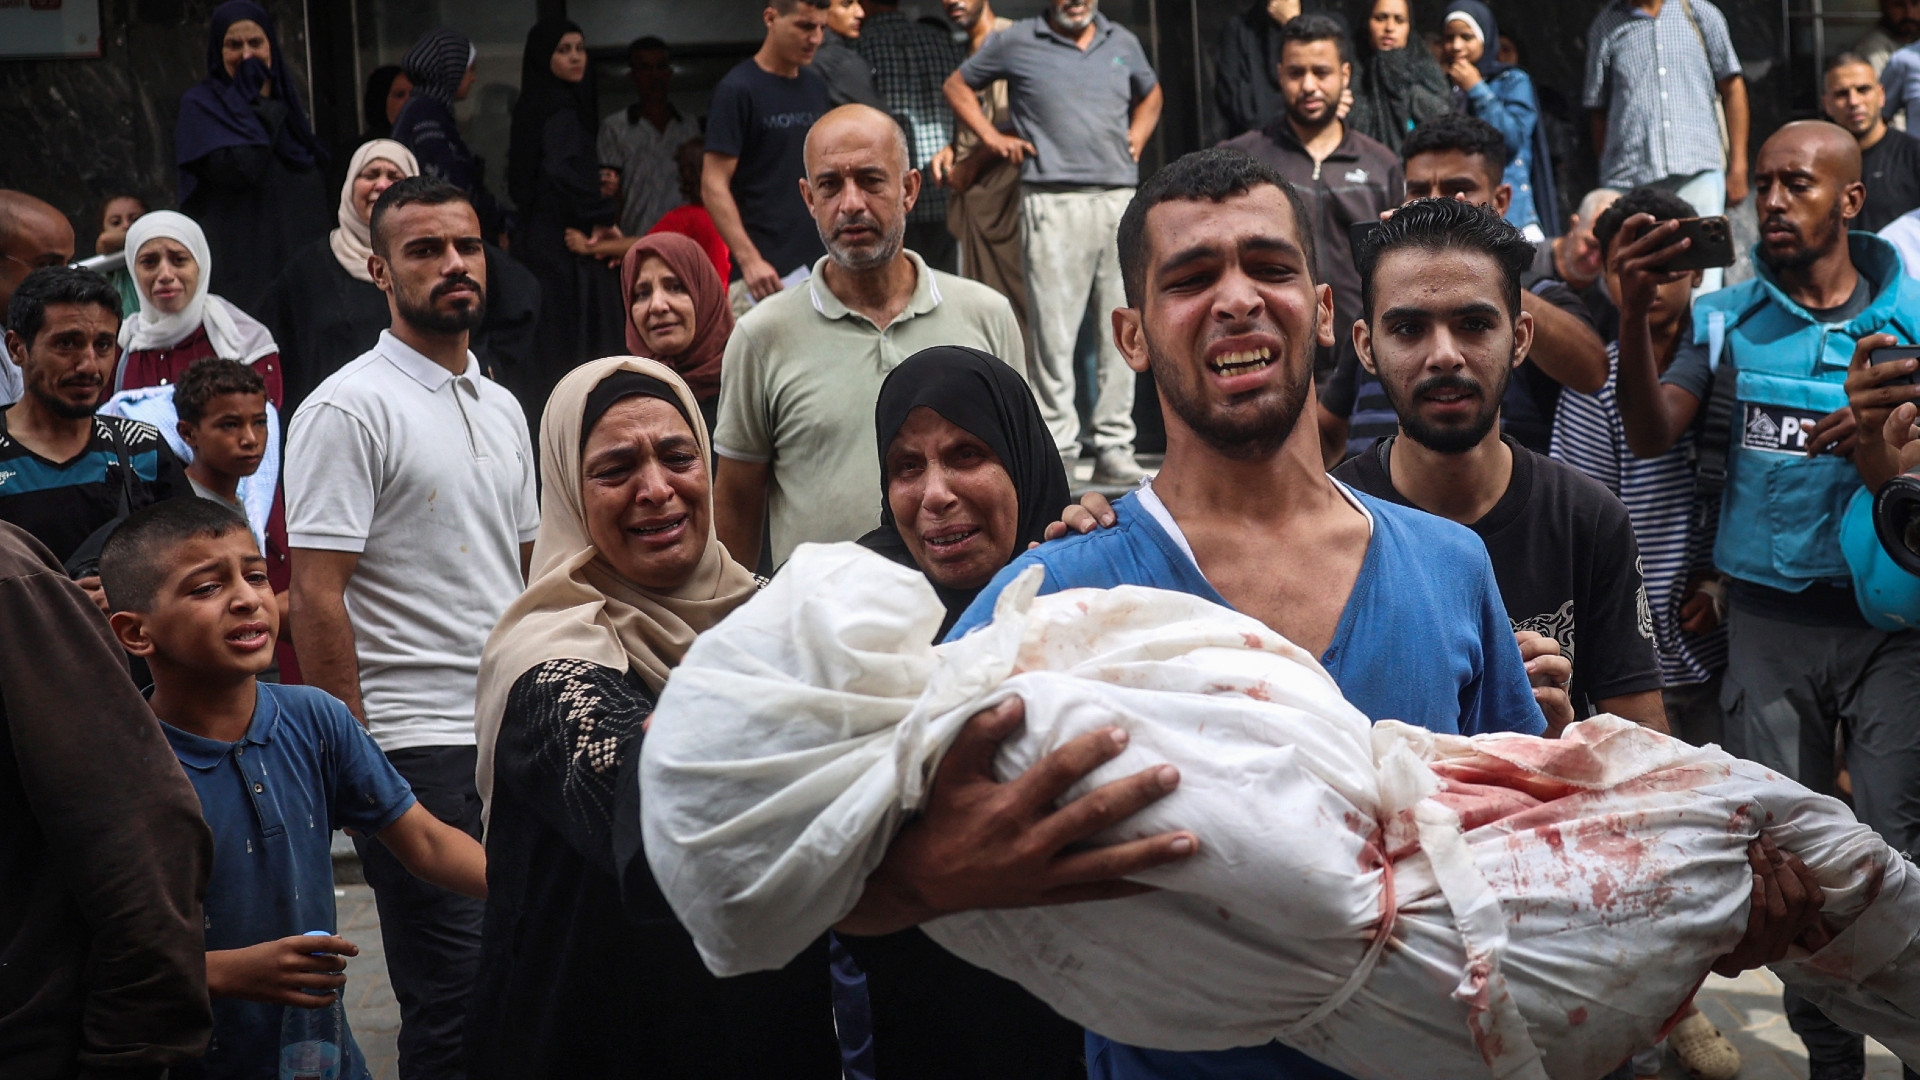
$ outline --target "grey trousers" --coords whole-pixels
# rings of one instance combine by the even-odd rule
[[[1112,339],[1109,313],[1126,305],[1116,242],[1119,219],[1133,195],[1134,188],[1053,191],[1026,187],[1021,194],[1021,242],[1026,278],[1029,329],[1028,378],[1043,417],[1062,455],[1075,453],[1081,428],[1075,404],[1075,343],[1090,301],[1094,307],[1100,340],[1097,389],[1092,420],[1095,449],[1117,447],[1132,451],[1135,435],[1133,412],[1135,376]]]
[[[1920,632],[1889,633],[1868,629],[1807,627],[1734,610],[1729,615],[1729,661],[1721,698],[1726,712],[1726,750],[1777,770],[1816,791],[1834,795],[1836,727],[1845,725],[1846,758],[1857,816],[1894,847],[1911,855],[1920,850]],[[1783,998],[1790,1027],[1807,1046],[1812,1080],[1859,1080],[1864,1070],[1863,1043],[1788,988]]]

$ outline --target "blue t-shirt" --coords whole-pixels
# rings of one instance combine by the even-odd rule
[[[1444,519],[1352,492],[1354,499],[1372,516],[1373,530],[1366,555],[1328,650],[1319,658],[1349,701],[1373,720],[1396,719],[1441,733],[1470,735],[1504,730],[1538,735],[1545,730],[1484,546],[1470,530]],[[1042,594],[1078,587],[1106,588],[1126,584],[1183,591],[1229,607],[1178,543],[1154,519],[1134,494],[1115,503],[1117,525],[1029,550],[996,575],[956,624],[949,640],[989,621],[999,592],[1031,564],[1047,569]],[[1280,1043],[1216,1052],[1180,1053],[1127,1046],[1087,1032],[1089,1080],[1346,1080],[1341,1074]]]
[[[259,683],[256,708],[245,738],[235,744],[215,741],[163,724],[163,730],[197,793],[213,839],[214,857],[205,900],[205,947],[211,951],[242,948],[313,930],[336,931],[330,843],[334,829],[349,828],[371,836],[391,825],[416,802],[409,786],[390,764],[369,735],[339,700],[316,688]],[[215,1029],[205,1058],[174,1069],[179,1077],[250,1078],[278,1076],[278,1053],[283,1006],[221,998],[212,1003]],[[359,1080],[369,1075],[363,1059],[349,1036],[350,1067],[342,1070],[343,1080]]]

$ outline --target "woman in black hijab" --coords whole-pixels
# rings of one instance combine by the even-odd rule
[[[412,89],[412,83],[400,65],[387,65],[375,69],[368,78],[363,95],[362,140],[390,137],[399,112],[406,102]]]
[[[332,203],[322,168],[328,159],[314,135],[281,50],[271,15],[250,0],[228,0],[212,12],[207,50],[207,76],[183,96],[176,126],[175,147],[181,210],[200,225],[207,239],[213,269],[212,290],[257,317],[265,288],[292,254],[332,228]]]
[[[991,577],[1036,540],[1070,502],[1069,479],[1025,380],[1002,361],[980,350],[954,346],[922,350],[888,373],[876,403],[876,422],[883,488],[882,524],[859,543],[925,573],[948,610],[941,638]],[[1014,983],[956,958],[916,928],[882,937],[836,936],[865,974],[871,1010],[873,1062],[878,1075],[940,1080],[1085,1080],[1083,1031]]]
[[[544,292],[539,338],[546,368],[527,389],[539,402],[567,371],[585,360],[623,353],[625,316],[616,272],[598,259],[569,253],[564,240],[567,228],[589,233],[615,225],[619,204],[601,194],[596,144],[598,120],[596,97],[582,32],[574,23],[559,19],[541,21],[530,30],[523,55],[521,90],[512,118],[508,166],[509,193],[517,209],[518,221],[513,237],[513,254],[538,276]]]

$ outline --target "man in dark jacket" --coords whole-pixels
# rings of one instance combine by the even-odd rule
[[[125,660],[99,613],[45,547],[11,524],[0,523],[0,638],[16,646],[0,650],[0,877],[7,898],[0,911],[0,1066],[7,1076],[46,1078],[154,1078],[203,1052],[212,1027],[205,976],[202,900],[212,859],[211,842],[197,798],[169,749],[158,722],[125,672]]]
[[[1403,202],[1404,178],[1400,161],[1390,149],[1344,124],[1337,113],[1352,74],[1351,46],[1340,20],[1316,12],[1296,17],[1275,35],[1283,40],[1277,70],[1283,110],[1262,126],[1223,143],[1274,168],[1304,196],[1310,209],[1317,279],[1333,286],[1338,340],[1361,314],[1361,284],[1350,247],[1349,226],[1377,222],[1381,214]],[[1324,348],[1315,369],[1324,375],[1331,366],[1333,350]]]
[[[1282,26],[1304,11],[1332,14],[1347,29],[1338,3],[1333,0],[1255,0],[1245,11],[1231,19],[1222,29],[1215,45],[1215,100],[1219,139],[1231,138],[1244,132],[1259,130],[1282,112],[1284,105],[1277,77]]]

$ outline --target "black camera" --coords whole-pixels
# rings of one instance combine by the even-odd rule
[[[1883,486],[1874,498],[1873,515],[1875,529],[1882,546],[1897,565],[1909,574],[1920,576],[1920,469],[1894,478]]]

